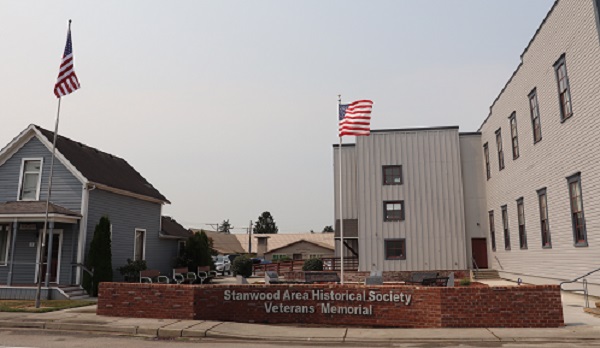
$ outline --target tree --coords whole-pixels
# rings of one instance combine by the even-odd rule
[[[229,224],[229,219],[225,220],[224,220],[218,228],[218,232],[224,233],[226,234],[230,234],[231,226],[230,222]]]
[[[86,267],[91,270],[93,270],[93,277],[91,278],[84,272],[84,281],[83,285],[90,295],[96,296],[98,292],[98,286],[100,282],[113,281],[111,241],[110,226],[110,221],[107,216],[103,216],[99,221],[95,228],[93,238],[91,242],[86,261]]]
[[[265,211],[258,217],[258,221],[256,221],[253,231],[254,234],[274,234],[278,233],[278,229],[272,216],[270,212]]]
[[[185,249],[185,258],[188,262],[187,266],[188,266],[190,270],[196,271],[198,266],[212,266],[211,250],[210,245],[209,239],[204,231],[199,232],[189,237]]]
[[[329,233],[334,232],[334,230],[332,226],[330,225],[326,226],[325,226],[322,232],[325,233]]]

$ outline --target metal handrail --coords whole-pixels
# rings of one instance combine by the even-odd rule
[[[576,278],[570,281],[565,281],[560,283],[559,285],[561,290],[567,290],[562,288],[563,284],[565,284],[574,283],[583,278],[582,284],[583,288],[581,289],[567,289],[570,291],[583,291],[584,295],[585,304],[586,308],[589,308],[589,297],[588,290],[587,281],[586,277],[596,272],[600,271],[600,268],[596,269]]]
[[[472,259],[472,263],[475,267],[475,278],[477,278],[478,277],[479,269],[476,261],[473,256]]]

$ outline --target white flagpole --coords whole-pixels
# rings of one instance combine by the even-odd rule
[[[344,238],[343,215],[343,198],[342,172],[342,137],[340,134],[339,139],[339,146],[338,151],[339,163],[339,204],[340,226],[340,276],[341,284],[344,285]],[[338,95],[338,119],[339,117],[339,108],[341,104],[341,95]]]
[[[50,173],[48,181],[48,185],[46,202],[45,217],[43,230],[41,238],[41,242],[40,253],[38,256],[39,263],[38,266],[37,288],[35,300],[35,308],[39,308],[40,306],[41,287],[42,279],[42,271],[43,259],[45,252],[45,241],[47,230],[48,221],[49,213],[49,206],[51,195],[52,184],[53,176],[53,169],[54,165],[56,144],[59,121],[60,110],[61,100],[63,98],[58,98],[58,107],[55,125],[53,141],[52,154],[50,168]],[[47,267],[50,267],[49,261],[51,260],[47,260]]]

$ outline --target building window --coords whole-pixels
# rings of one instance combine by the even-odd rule
[[[0,225],[0,265],[5,266],[7,265],[7,261],[9,242],[9,236],[10,230],[9,225]]]
[[[273,254],[272,256],[272,260],[275,261],[284,260],[288,260],[290,259],[289,255],[285,254]]]
[[[309,259],[321,259],[323,258],[323,254],[309,254]]]
[[[537,191],[538,195],[540,218],[541,233],[542,247],[545,248],[551,248],[551,240],[549,228],[548,213],[547,202],[546,189],[544,188]]]
[[[402,165],[387,165],[383,167],[383,185],[400,185],[403,183],[402,172]]]
[[[179,240],[178,243],[178,250],[177,255],[179,256],[183,256],[185,252],[186,241],[184,240]]]
[[[534,143],[538,142],[542,139],[541,130],[541,124],[537,94],[537,89],[536,91],[535,87],[529,95],[529,99],[530,111],[532,123]]]
[[[492,248],[493,251],[496,251],[496,247],[495,230],[494,214],[493,210],[488,212],[489,216],[489,227],[491,240]]]
[[[572,106],[570,92],[569,81],[566,68],[565,55],[563,54],[559,60],[555,63],[554,67],[555,69],[558,88],[559,99],[561,116],[561,121],[564,121],[572,116]]]
[[[516,112],[513,112],[509,118],[510,122],[511,134],[511,142],[512,148],[513,160],[518,158],[519,156],[518,136],[517,129]]]
[[[38,200],[39,196],[41,179],[41,173],[42,159],[24,159],[22,163],[22,168],[20,181],[19,186],[19,200]]]
[[[527,239],[525,226],[524,205],[523,199],[522,197],[517,200],[517,214],[518,218],[519,236],[519,243],[520,249],[527,249]]]
[[[135,230],[134,251],[134,261],[138,261],[145,260],[145,253],[146,235],[146,231],[137,229]]]
[[[568,178],[568,180],[570,199],[571,211],[573,234],[575,246],[588,246],[583,208],[581,189],[581,180],[580,173],[578,173]]]
[[[496,135],[496,139],[498,155],[499,169],[500,170],[504,169],[504,157],[503,153],[502,144],[501,129],[499,129],[495,132]]]
[[[404,201],[384,201],[384,221],[399,221],[404,220]]]
[[[384,239],[385,257],[386,260],[406,260],[406,248],[405,239]]]
[[[506,250],[511,250],[510,239],[509,229],[508,218],[507,206],[505,205],[501,207],[502,209],[502,219],[504,235],[505,249]]]
[[[489,152],[488,143],[486,143],[483,145],[484,151],[485,162],[486,168],[486,174],[488,181],[491,177],[491,170],[490,163]]]

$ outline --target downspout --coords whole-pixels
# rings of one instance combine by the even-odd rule
[[[81,285],[83,271],[82,266],[84,262],[84,255],[87,236],[88,209],[89,205],[89,192],[94,190],[97,186],[86,183],[83,185],[81,214],[82,216],[80,223],[79,240],[77,254],[77,260],[76,285]]]

